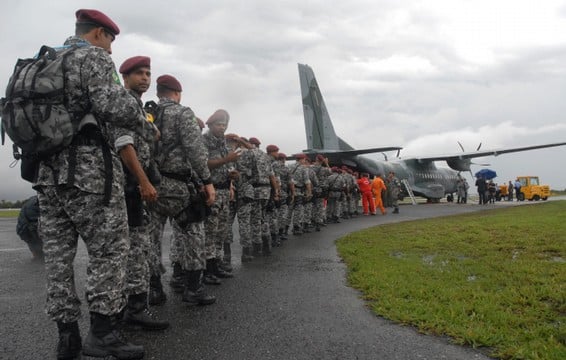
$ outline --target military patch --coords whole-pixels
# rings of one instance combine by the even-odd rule
[[[122,85],[119,77],[116,71],[113,71],[112,76],[113,79],[116,84],[121,85]]]

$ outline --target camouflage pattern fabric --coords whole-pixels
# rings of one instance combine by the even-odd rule
[[[149,292],[149,279],[150,275],[149,268],[149,258],[150,237],[146,227],[143,226],[139,227],[129,227],[130,247],[130,251],[128,255],[126,273],[126,294],[131,295],[145,293]]]
[[[231,223],[229,222],[230,210],[230,203],[229,199],[230,195],[229,189],[216,189],[216,198],[214,203],[211,208],[212,212],[210,216],[205,220],[206,246],[206,259],[222,259],[223,255],[223,246],[224,242],[228,241],[227,236],[228,231],[231,231]]]
[[[192,271],[202,270],[206,267],[205,246],[205,235],[204,224],[203,222],[191,223],[187,229],[183,230],[179,227],[175,221],[171,221],[173,232],[171,238],[171,263],[176,262],[180,264],[183,270]]]

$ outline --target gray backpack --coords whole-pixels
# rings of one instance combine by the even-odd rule
[[[24,176],[24,167],[31,163],[37,164],[42,156],[56,153],[69,146],[78,130],[79,122],[67,111],[65,101],[65,58],[83,44],[67,46],[56,49],[43,45],[35,58],[19,59],[16,64],[6,90],[6,96],[0,100],[1,127],[2,145],[5,141],[5,132],[17,147],[22,149],[22,177],[27,180],[32,181]],[[23,164],[26,159],[28,164]]]

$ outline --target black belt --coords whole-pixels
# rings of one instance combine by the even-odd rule
[[[186,182],[190,182],[191,178],[191,175],[189,174],[178,174],[166,172],[161,172],[161,175],[168,178],[174,179],[180,181]]]

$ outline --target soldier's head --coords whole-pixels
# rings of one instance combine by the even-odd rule
[[[227,111],[222,109],[218,109],[209,118],[206,122],[206,124],[209,128],[209,132],[214,136],[218,138],[222,138],[228,126],[229,121],[230,117]]]
[[[268,155],[275,159],[279,158],[278,157],[279,148],[275,145],[271,145],[273,144],[266,146],[266,151]]]
[[[296,154],[295,157],[296,161],[301,164],[306,164],[306,160],[307,158],[306,154],[302,153],[298,153],[300,154]]]
[[[120,32],[119,27],[107,16],[98,10],[88,9],[80,9],[75,12],[76,17],[75,34],[93,45],[101,48],[105,50],[110,54],[112,53],[111,45],[115,38]]]
[[[285,153],[279,152],[278,155],[278,160],[282,162],[283,163],[285,163],[287,157]]]
[[[254,137],[250,137],[249,139],[249,143],[253,145],[254,147],[258,148],[261,143],[258,138]]]
[[[167,98],[172,100],[178,103],[181,101],[181,97],[182,87],[180,83],[176,78],[171,75],[161,75],[156,79],[157,85],[157,98]]]
[[[123,79],[125,88],[133,91],[141,97],[149,88],[151,80],[150,58],[146,56],[136,56],[128,59],[123,62],[119,69]]]

